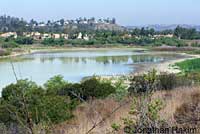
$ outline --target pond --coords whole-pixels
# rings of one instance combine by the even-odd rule
[[[93,51],[89,50],[87,51],[77,51],[55,52],[37,53],[33,54],[20,56],[15,58],[12,58],[12,62],[18,79],[28,79],[34,81],[38,84],[43,84],[50,78],[56,75],[63,75],[64,79],[70,82],[79,82],[82,78],[94,75],[121,75],[128,74],[135,71],[135,64],[152,63],[156,63],[168,60],[171,60],[175,58],[174,54],[153,55],[152,52],[139,52],[131,50],[99,50]],[[4,60],[0,62],[0,90],[7,85],[11,83],[15,82],[15,78],[10,60]]]

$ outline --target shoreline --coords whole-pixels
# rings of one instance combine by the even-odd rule
[[[30,49],[32,48],[25,50],[24,48],[23,52],[13,52],[9,55],[4,56],[0,56],[0,59],[3,59],[16,57],[25,55],[29,54],[42,53],[46,53],[50,52],[51,53],[56,52],[60,52],[77,51],[98,51],[115,50],[124,50],[141,51],[145,51],[149,49],[137,47],[121,47],[123,48],[117,47],[112,47],[108,48],[110,47],[104,48],[105,47],[97,48],[93,47],[89,48],[81,47],[72,47],[57,48],[51,47],[53,48],[34,48]]]
[[[143,64],[134,64],[135,68],[136,69],[132,72],[128,74],[124,75],[107,76],[99,76],[102,78],[107,78],[105,79],[109,78],[107,79],[114,77],[120,78],[121,77],[125,76],[130,77],[130,76],[146,74],[147,72],[152,70],[154,69],[159,73],[164,72],[168,73],[172,73],[176,74],[181,72],[181,71],[178,67],[174,66],[172,66],[176,63],[181,62],[187,60],[198,58],[200,58],[200,55],[195,55],[183,53],[181,53],[179,54],[185,57],[183,57],[178,59],[170,60],[159,63],[154,63],[156,64],[151,63]]]
[[[180,69],[174,66],[173,65],[178,62],[180,62],[191,59],[200,58],[200,55],[189,54],[183,53],[178,53],[178,55],[182,56],[181,58],[170,60],[165,61],[158,63],[152,63],[134,64],[128,66],[133,66],[135,67],[133,71],[128,74],[123,74],[108,76],[101,76],[99,77],[105,78],[118,77],[125,76],[140,75],[152,70],[152,69],[156,69],[156,70],[159,74],[160,72],[173,73],[180,73],[181,71]],[[29,54],[42,53],[46,53],[51,52],[49,53],[59,52],[78,51],[97,51],[118,50],[130,50],[138,52],[145,51],[143,52],[147,51],[146,55],[147,54],[153,55],[160,54],[164,54],[168,53],[174,54],[174,52],[170,52],[164,51],[166,52],[160,51],[156,51],[152,53],[151,54],[151,50],[148,54],[148,49],[144,48],[134,47],[128,47],[120,48],[116,47],[108,48],[94,48],[76,47],[71,47],[67,48],[41,48],[35,49],[37,48],[30,50],[32,49],[28,49],[18,53],[16,52],[10,55],[6,56],[0,56],[0,60],[3,59],[11,58],[25,55]]]
[[[185,57],[180,59],[178,59],[169,61],[162,63],[157,64],[159,65],[155,65],[155,69],[159,72],[175,73],[176,74],[181,72],[181,71],[177,66],[173,66],[176,64],[174,63],[182,62],[188,60],[199,58],[200,58],[200,55],[195,55],[183,53],[180,54],[187,57]]]
[[[151,64],[144,64],[138,65],[140,66],[136,68],[139,68],[134,72],[132,73],[133,75],[138,74],[143,74],[154,69],[159,73],[163,72],[170,73],[174,73],[176,74],[181,72],[181,71],[178,67],[174,66],[176,64],[174,63],[182,62],[186,60],[194,59],[199,58],[200,58],[200,55],[196,55],[183,53],[180,53],[178,54],[184,56],[181,58],[176,59],[172,60],[170,60],[154,64],[150,63]]]

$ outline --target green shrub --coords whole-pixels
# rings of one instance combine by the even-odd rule
[[[135,93],[141,93],[150,92],[154,90],[169,90],[173,89],[177,87],[186,86],[191,86],[195,81],[199,83],[198,78],[200,78],[200,75],[180,75],[174,74],[162,73],[158,75],[157,75],[155,71],[152,71],[147,74],[138,76],[134,76],[131,80],[131,82],[130,86],[128,90],[129,92],[134,94]]]
[[[2,44],[2,48],[16,48],[20,46],[14,42],[5,42]]]
[[[20,125],[24,124],[26,126],[31,129],[33,126],[41,123],[45,123],[51,125],[52,123],[54,124],[62,122],[69,119],[73,117],[72,112],[71,112],[74,107],[74,102],[70,100],[70,97],[66,96],[61,96],[53,94],[46,94],[46,91],[42,88],[38,86],[33,82],[26,80],[19,80],[16,84],[12,84],[4,88],[2,92],[2,97],[0,100],[0,122],[4,123],[8,125],[12,123],[16,123]]]
[[[33,44],[33,38],[27,37],[19,37],[15,39],[15,42],[18,44]]]
[[[73,117],[71,109],[71,102],[69,98],[64,96],[46,96],[42,98],[42,104],[40,104],[41,111],[40,115],[42,119],[41,120],[41,121],[50,122],[55,124],[60,123],[72,118]]]
[[[65,96],[65,95],[70,96],[71,99],[80,99],[80,98],[86,100],[90,98],[104,98],[116,92],[116,90],[114,86],[109,82],[107,81],[103,81],[95,77],[92,77],[92,78],[84,80],[84,81],[79,84],[80,83],[74,83],[66,84],[60,91],[59,89],[58,95]],[[79,98],[77,98],[78,96]]]
[[[57,95],[59,91],[63,89],[65,86],[65,85],[69,84],[62,78],[64,77],[60,75],[56,75],[58,76],[55,76],[51,78],[49,78],[51,79],[47,81],[44,85],[44,86],[46,90],[47,94],[51,94],[52,96],[52,94]]]
[[[112,98],[113,96],[115,100],[116,99],[118,101],[122,101],[128,94],[128,85],[124,83],[126,82],[122,79],[121,79],[117,80],[117,81],[113,83],[113,85],[115,89],[115,93],[111,95]]]
[[[157,46],[164,44],[170,46],[172,46],[183,47],[188,45],[183,41],[176,38],[162,37],[163,38],[159,38],[154,40],[154,44]]]
[[[100,98],[104,98],[111,94],[115,92],[115,88],[112,86],[110,82],[102,82],[95,77],[94,76],[93,78],[86,80],[81,83],[82,88],[83,92],[82,90],[83,95],[82,95],[84,99],[88,99],[90,97]]]
[[[200,44],[197,42],[195,42],[190,45],[193,47],[200,47]]]
[[[76,97],[84,98],[84,96],[82,95],[84,95],[81,84],[77,83],[74,84],[69,84],[65,85],[65,87],[61,89],[58,93],[58,94],[62,96],[67,96],[65,95],[70,96],[71,99],[80,99]]]
[[[41,43],[44,45],[51,46],[63,46],[65,44],[65,40],[61,38],[59,39],[49,38],[44,39]]]
[[[177,85],[177,78],[175,74],[172,74],[162,73],[157,77],[159,77],[158,80],[159,78],[159,83],[160,87],[159,88],[163,90],[167,90],[175,88]]]
[[[144,96],[138,96],[138,98],[133,98],[133,102],[128,116],[124,118],[122,118],[123,123],[122,125],[120,124],[113,123],[112,126],[113,132],[117,133],[121,133],[123,131],[124,133],[131,134],[139,133],[138,129],[139,130],[145,129],[144,130],[146,131],[142,133],[152,133],[152,131],[145,128],[160,128],[167,127],[168,125],[166,121],[160,119],[159,112],[163,109],[164,105],[162,101],[162,100],[157,99],[155,100],[151,100],[147,99],[151,96],[146,96],[146,95]],[[121,128],[122,126],[122,130]]]
[[[128,89],[130,93],[139,93],[152,92],[153,90],[157,90],[158,85],[158,81],[156,72],[157,71],[153,70],[149,72],[148,73],[141,76],[135,76],[131,79],[131,83],[129,89]]]

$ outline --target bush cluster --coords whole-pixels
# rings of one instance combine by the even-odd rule
[[[189,86],[193,84],[193,82],[194,78],[191,79],[192,76],[194,76],[196,79],[197,77],[193,75],[187,76],[185,75],[178,75],[174,74],[162,73],[158,75],[154,69],[153,71],[151,71],[147,74],[146,74],[139,76],[135,76],[131,79],[131,83],[129,88],[129,92],[132,93],[141,93],[150,92],[154,90],[169,90],[173,89],[177,87],[184,86]]]
[[[104,98],[108,96],[116,91],[115,89],[110,82],[102,81],[95,77],[93,77],[93,78],[85,80],[84,81],[80,83],[70,84],[67,85],[59,91],[58,90],[58,94],[63,95],[67,95],[71,97],[72,98],[77,97],[74,95],[76,95],[81,98],[85,100],[88,100],[90,98]]]
[[[15,84],[11,84],[4,88],[2,92],[2,96],[0,99],[0,124],[2,123],[8,126],[14,123],[29,129],[32,130],[33,126],[43,123],[48,125],[55,124],[71,119],[73,116],[72,111],[82,100],[86,101],[91,98],[104,98],[115,92],[115,88],[111,84],[110,82],[102,81],[95,77],[86,80],[80,83],[69,83],[63,80],[63,76],[55,76],[46,82],[43,87],[38,86],[37,84],[31,81],[25,80],[20,80]]]

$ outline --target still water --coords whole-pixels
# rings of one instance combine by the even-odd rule
[[[62,75],[65,80],[72,82],[78,82],[83,78],[88,76],[97,75],[116,75],[127,74],[134,71],[134,64],[150,63],[154,63],[161,62],[166,60],[175,59],[174,55],[168,54],[158,55],[154,55],[143,52],[137,52],[130,50],[106,50],[102,51],[75,51],[47,53],[38,53],[27,55],[22,56],[12,59],[12,60],[18,79],[29,79],[39,84],[44,84],[47,80],[53,76],[58,75]],[[8,60],[0,61],[0,90],[7,85],[11,83],[15,82],[15,79],[10,61]]]

